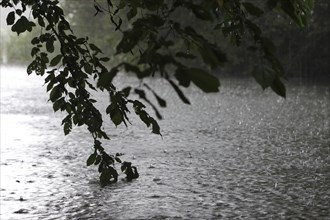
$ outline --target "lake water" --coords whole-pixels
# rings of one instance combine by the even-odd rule
[[[82,128],[75,128],[70,135],[65,136],[60,125],[63,115],[53,113],[51,104],[47,102],[46,89],[41,78],[26,75],[23,68],[1,66],[1,220],[12,219],[188,219],[330,219],[330,83],[310,83],[295,81],[289,82],[288,97],[285,101],[268,90],[263,92],[252,80],[223,79],[220,93],[205,95],[194,87],[185,91],[193,104],[189,106],[182,104],[167,84],[158,79],[148,83],[168,101],[168,107],[160,110],[165,119],[160,121],[163,137],[151,134],[149,129],[132,115],[132,126],[115,128],[107,119],[107,129],[112,140],[103,143],[108,152],[122,152],[124,160],[130,161],[139,168],[140,178],[131,182],[120,181],[116,184],[102,188],[98,181],[97,167],[86,167],[86,159],[92,151],[92,137]],[[123,83],[134,82],[132,78],[122,78],[117,81],[119,88]],[[106,95],[98,95],[98,99],[106,99]]]

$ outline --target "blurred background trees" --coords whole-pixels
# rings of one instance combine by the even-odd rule
[[[255,21],[263,28],[265,35],[272,39],[277,47],[277,54],[285,69],[288,77],[300,77],[329,78],[330,42],[330,14],[329,1],[325,0],[320,0],[315,2],[315,10],[309,26],[302,30],[292,22],[289,24],[285,14],[280,14],[266,9],[265,1],[256,1],[256,5],[263,9],[270,16],[264,16],[264,21]],[[116,47],[123,34],[115,30],[106,13],[99,13],[95,15],[96,11],[92,0],[86,1],[65,0],[61,2],[66,13],[77,36],[88,36],[90,41],[101,47],[106,56],[110,56],[113,60],[124,60],[128,58],[123,55],[113,57]],[[250,59],[257,59],[254,55],[247,50],[248,42],[243,41],[239,48],[227,43],[229,41],[219,32],[206,34],[210,40],[220,44],[226,53],[229,64],[215,74],[230,76],[240,76],[249,75],[252,67],[245,62]],[[28,64],[31,60],[30,52],[31,46],[25,42],[30,42],[35,33],[31,33],[23,33],[21,37],[14,37],[14,33],[9,33],[1,36],[2,44],[1,53],[6,55],[5,59],[0,60],[4,64],[7,60],[9,64]],[[189,13],[183,13],[174,15],[184,22],[189,22],[193,15],[189,15]],[[201,23],[195,22],[194,27],[199,26],[199,30],[207,30],[211,27],[204,27],[205,23]]]

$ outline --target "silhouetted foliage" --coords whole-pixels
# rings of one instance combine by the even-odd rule
[[[156,76],[164,78],[178,95],[183,102],[189,104],[189,100],[183,92],[181,87],[189,87],[192,83],[206,93],[219,91],[219,79],[212,75],[212,71],[222,67],[227,61],[227,57],[218,42],[209,39],[215,33],[221,33],[230,43],[237,47],[247,40],[250,44],[249,50],[258,56],[252,75],[264,90],[269,87],[280,96],[285,97],[285,87],[282,81],[285,77],[284,69],[275,54],[275,47],[271,40],[263,35],[263,29],[254,21],[264,16],[264,10],[251,1],[231,0],[214,0],[210,1],[196,0],[176,0],[172,1],[156,0],[123,0],[91,1],[94,7],[95,16],[106,14],[115,31],[121,33],[119,43],[115,46],[114,56],[131,57],[115,64],[109,64],[109,58],[102,53],[103,49],[90,42],[88,37],[80,37],[76,36],[58,1],[46,0],[1,0],[1,6],[14,9],[7,15],[7,23],[17,35],[37,27],[41,29],[40,34],[32,39],[31,55],[33,59],[27,69],[28,74],[34,73],[45,77],[49,99],[52,103],[54,111],[60,110],[67,113],[62,122],[65,135],[69,134],[74,124],[80,126],[85,125],[94,138],[94,151],[87,160],[87,166],[97,165],[102,185],[117,181],[119,176],[113,164],[121,162],[121,168],[129,181],[139,176],[135,167],[128,162],[122,162],[119,154],[112,155],[105,152],[99,139],[110,139],[104,129],[102,113],[95,106],[96,100],[91,97],[91,91],[106,91],[109,95],[109,105],[102,111],[109,115],[110,120],[117,126],[123,124],[127,126],[130,122],[128,114],[133,110],[153,133],[161,135],[160,128],[157,122],[146,110],[143,101],[151,105],[157,117],[162,118],[156,107],[147,97],[145,89],[151,91],[160,106],[165,108],[166,102],[154,89],[147,85],[137,88],[127,87],[119,91],[112,81],[120,71],[133,72],[138,79]],[[269,10],[276,10],[287,15],[300,27],[305,27],[310,19],[314,4],[314,0],[268,0],[266,5]],[[137,94],[140,99],[130,99],[131,92]],[[32,17],[24,14],[27,10],[31,11]]]

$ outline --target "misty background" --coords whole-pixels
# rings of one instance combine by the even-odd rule
[[[315,12],[309,26],[305,29],[301,29],[291,22],[283,15],[266,10],[267,15],[257,21],[265,31],[265,35],[271,39],[277,47],[277,54],[283,65],[289,78],[294,77],[306,77],[318,80],[330,79],[330,51],[330,3],[326,0],[320,0],[315,3]],[[121,37],[121,33],[114,31],[114,27],[112,26],[106,13],[100,13],[94,17],[95,9],[92,1],[62,1],[62,5],[77,36],[85,37],[88,36],[90,40],[101,48],[105,53],[113,59],[113,63],[118,59],[126,59],[121,56],[114,58],[111,56],[115,53],[115,48]],[[0,64],[21,65],[27,65],[31,60],[30,52],[31,48],[30,42],[32,38],[41,30],[35,27],[31,33],[24,33],[17,37],[15,33],[11,33],[9,29],[6,25],[6,16],[8,12],[6,9],[1,9],[1,55]],[[222,76],[241,76],[250,75],[254,58],[248,50],[249,44],[243,41],[242,45],[238,48],[231,46],[219,31],[209,32],[202,33],[212,41],[224,42],[220,44],[226,53],[228,58],[228,63],[222,68],[214,73]],[[176,15],[182,20],[189,19],[189,16]],[[263,1],[257,1],[256,4],[263,9]],[[200,26],[205,25],[196,23],[194,26]]]

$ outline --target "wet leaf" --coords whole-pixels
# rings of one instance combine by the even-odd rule
[[[91,49],[92,50],[96,52],[97,53],[102,53],[101,49],[100,49],[94,44],[90,43],[89,45]]]
[[[119,157],[115,157],[115,159],[118,163],[122,163],[121,159]]]
[[[97,86],[103,88],[110,88],[112,85],[112,81],[115,76],[116,76],[119,71],[119,69],[117,68],[112,68],[110,72],[106,72],[101,75],[100,75],[99,79],[97,83]]]
[[[93,66],[90,64],[86,62],[84,65],[84,69],[86,73],[91,74],[93,71]]]
[[[104,165],[103,161],[99,164],[98,168],[98,172],[101,173],[103,171]]]
[[[50,99],[53,103],[54,102],[62,96],[62,92],[60,86],[55,86],[52,90],[50,94]]]
[[[161,107],[166,107],[166,101],[157,94],[154,90],[150,88],[148,84],[145,83],[144,85],[147,89],[151,91],[155,97],[158,103]],[[157,113],[157,109],[155,109],[156,111],[156,115]],[[145,99],[147,98],[145,97],[144,97]]]
[[[155,93],[153,93],[156,98],[156,99],[158,103],[161,107],[166,107],[167,103],[166,105],[166,101],[159,96]]]
[[[31,44],[35,45],[40,43],[40,41],[38,37],[35,37],[31,40]]]
[[[276,77],[273,82],[271,86],[272,90],[277,94],[283,97],[284,98],[286,98],[286,90],[285,86],[282,82],[278,77]]]
[[[152,126],[152,133],[156,134],[161,135],[160,130],[160,128],[156,120],[152,118],[150,118],[150,119]]]
[[[93,164],[93,162],[94,164],[97,156],[97,155],[98,154],[94,153],[90,155],[87,160],[87,166],[89,166]]]
[[[190,104],[190,102],[184,94],[180,89],[172,80],[168,80],[169,82],[176,92],[181,100],[186,104]]]
[[[64,134],[67,135],[71,132],[72,128],[72,121],[71,120],[67,120],[64,124],[63,130],[64,128]]]
[[[109,168],[108,167],[104,167],[101,172],[100,178],[100,182],[103,183],[107,183],[109,182],[112,175],[111,176],[111,172]]]
[[[179,85],[186,87],[189,87],[191,82],[191,80],[188,73],[186,68],[177,68],[175,72],[175,78],[179,81]]]
[[[253,75],[258,84],[260,84],[263,89],[265,89],[270,86],[271,86],[275,78],[275,74],[276,75],[273,70],[268,67],[258,66],[256,66],[253,71]]]
[[[38,23],[41,27],[45,27],[45,23],[42,17],[40,15],[38,18]]]
[[[110,60],[110,58],[106,57],[103,57],[98,60],[105,62],[111,61]]]
[[[49,53],[53,53],[54,51],[54,41],[52,38],[50,39],[46,42],[46,48]]]
[[[94,165],[98,165],[101,161],[101,155],[97,155],[95,160]]]
[[[106,112],[108,114],[110,114],[110,117],[112,121],[115,125],[116,126],[117,126],[122,123],[124,119],[123,115],[118,106],[118,105],[115,104],[117,103],[112,103],[107,107]]]
[[[51,66],[56,66],[61,60],[62,59],[62,55],[60,54],[56,56],[50,61],[50,66],[53,67]]]
[[[23,16],[21,17],[20,17],[12,27],[11,29],[12,31],[17,33],[19,36],[19,34],[24,32],[28,30],[30,26],[29,20],[24,16]],[[10,22],[12,21],[11,19]]]
[[[116,108],[114,109],[110,112],[110,116],[112,121],[116,126],[120,125],[123,121],[124,119],[122,113],[119,109],[120,108]]]
[[[15,12],[13,11],[9,13],[6,20],[8,26],[9,25],[13,25],[15,21]]]
[[[188,71],[192,82],[198,87],[202,90],[207,93],[212,92],[218,92],[219,90],[220,83],[217,77],[216,77],[212,75],[208,72],[204,70],[196,68],[191,68],[186,71]]]
[[[125,95],[123,96],[128,97],[132,88],[130,87],[131,86],[127,87],[121,90],[121,92]]]

